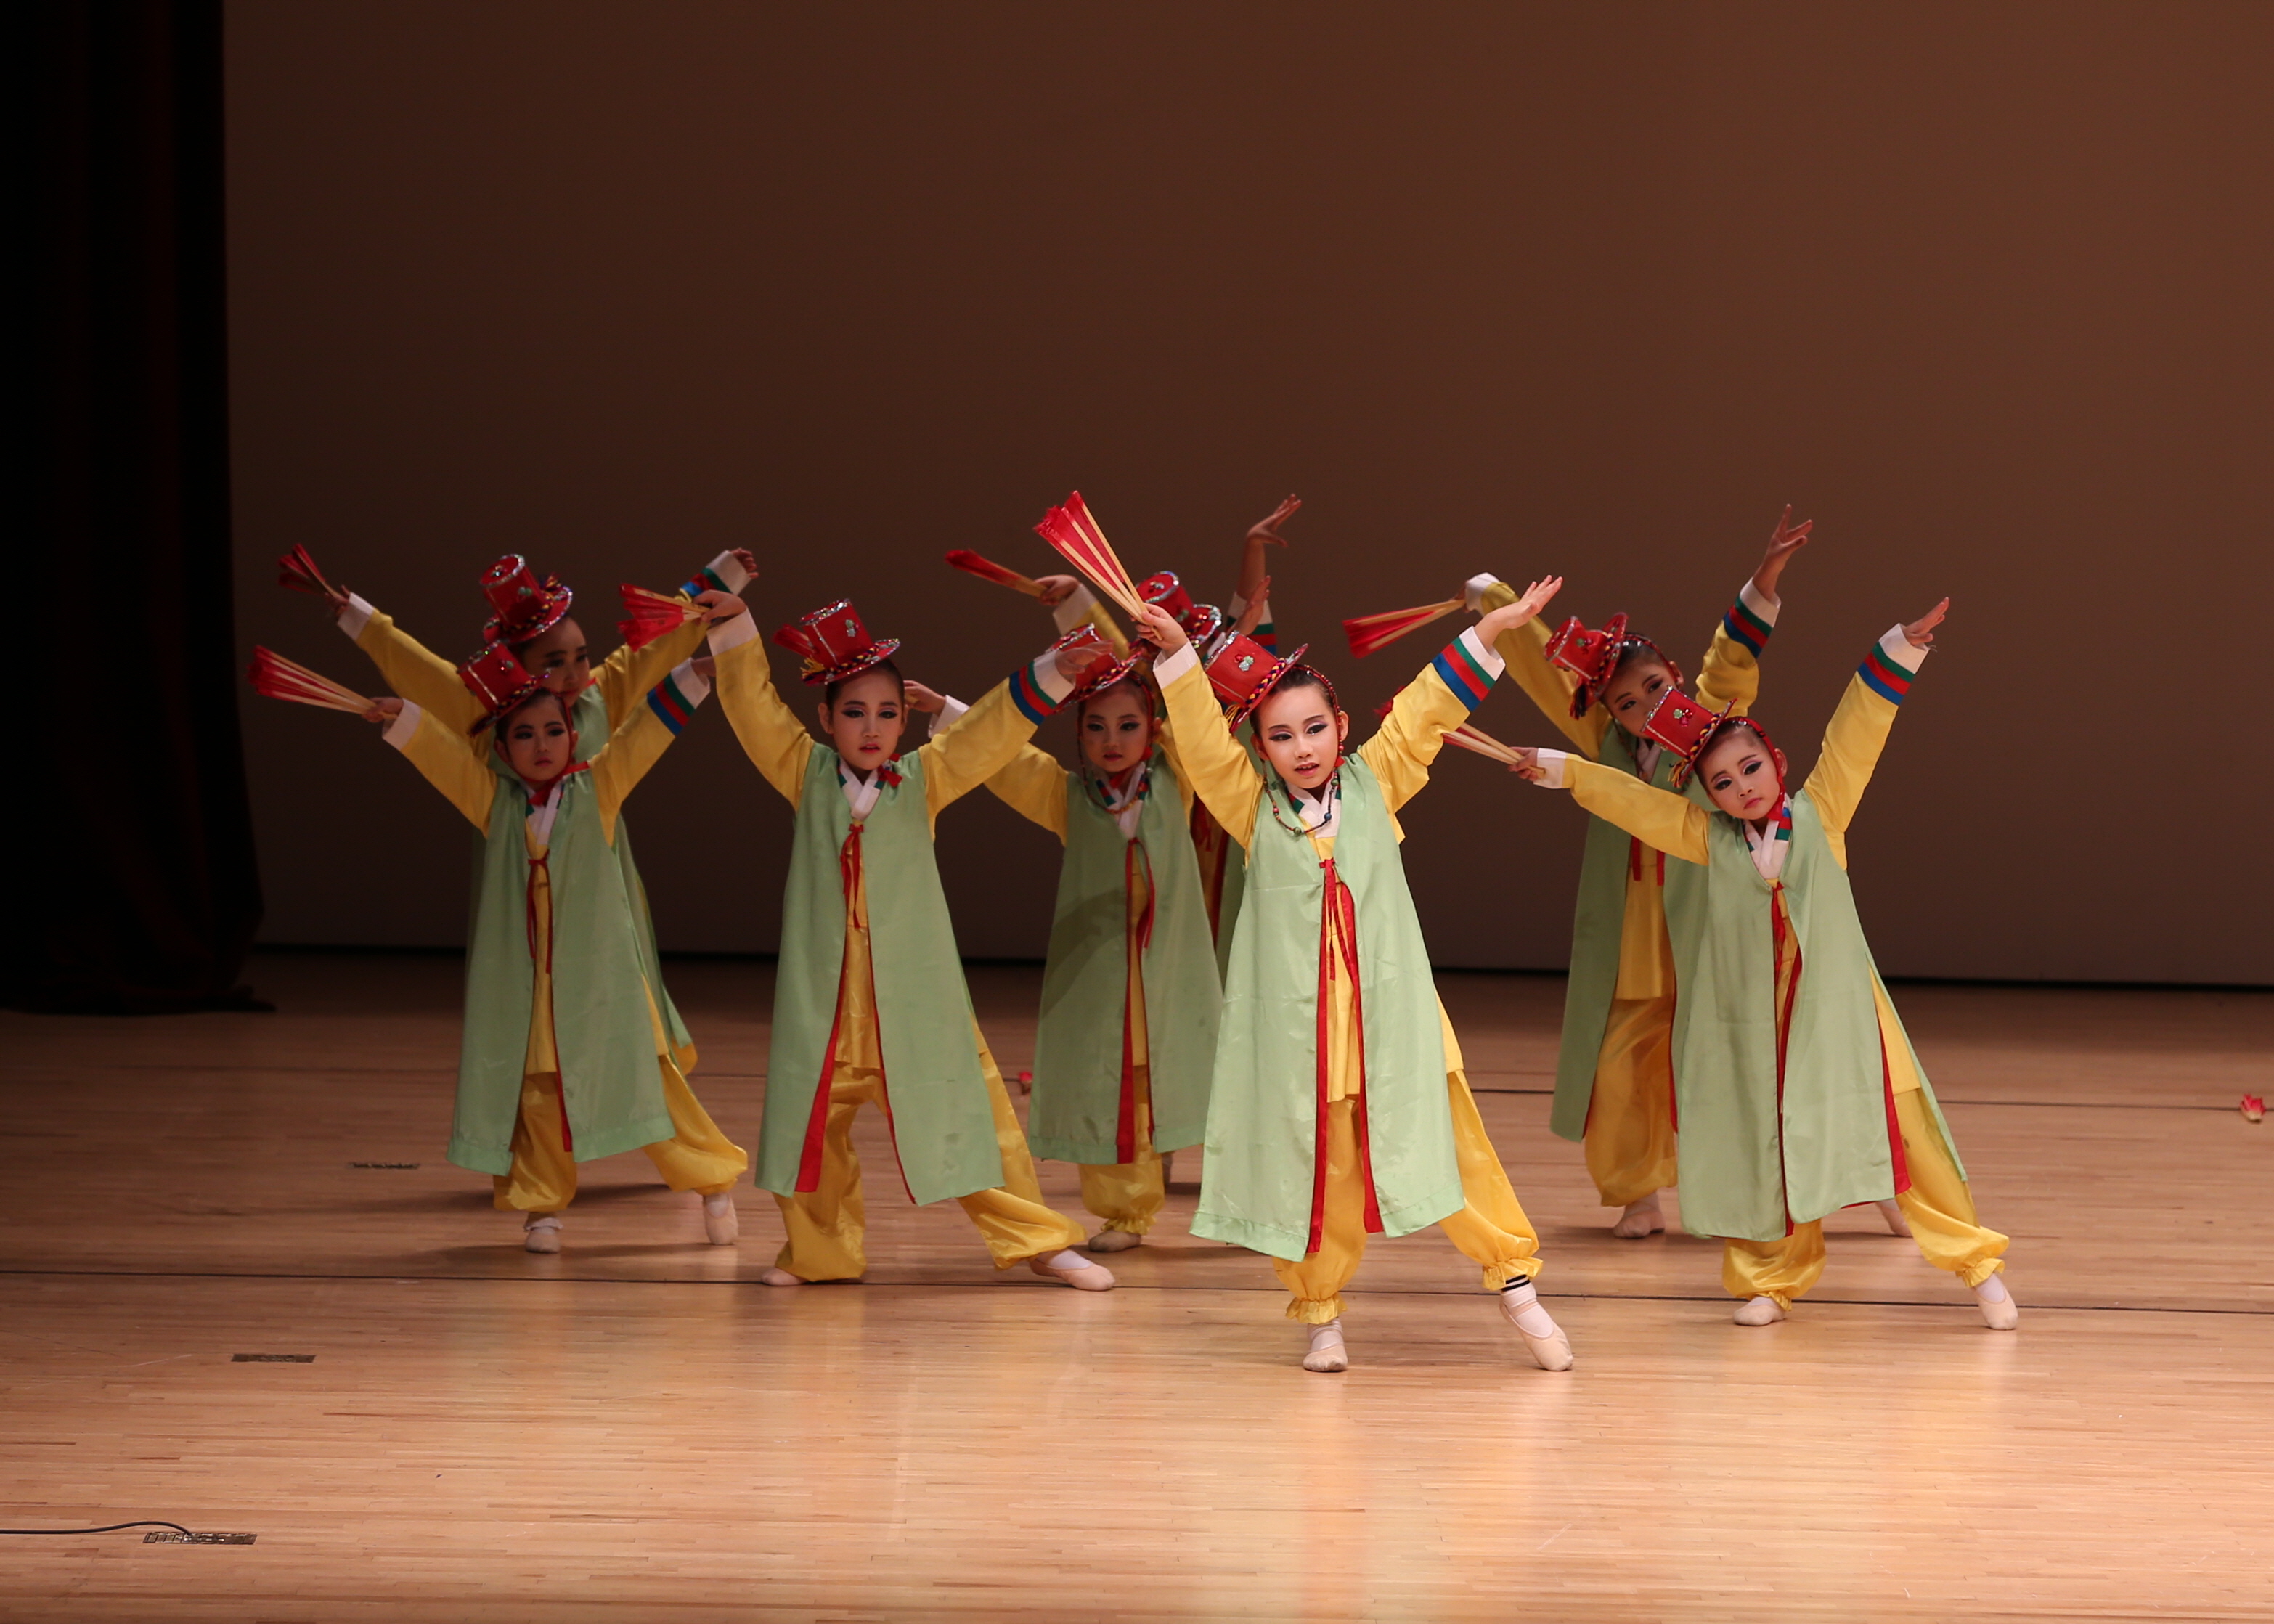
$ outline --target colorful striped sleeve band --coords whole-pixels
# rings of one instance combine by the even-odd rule
[[[696,673],[691,662],[683,662],[648,692],[647,705],[674,737],[681,732],[696,710],[708,696],[712,686]]]
[[[717,556],[679,589],[689,597],[696,597],[705,590],[717,590],[738,595],[749,583],[749,575],[730,551]]]
[[[1912,647],[1899,624],[1881,638],[1873,647],[1859,666],[1857,675],[1872,690],[1893,703],[1901,704],[1928,650]]]
[[[1013,673],[1008,680],[1011,693],[1013,702],[1028,720],[1038,725],[1055,713],[1057,703],[1045,690],[1033,665],[1023,665]]]
[[[1467,709],[1473,710],[1488,694],[1505,666],[1498,653],[1484,646],[1472,629],[1465,631],[1433,661],[1432,668]]]
[[[1761,653],[1773,628],[1781,603],[1757,591],[1749,580],[1741,590],[1739,597],[1724,616],[1724,631],[1757,658]]]

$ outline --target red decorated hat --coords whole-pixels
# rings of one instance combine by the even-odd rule
[[[1287,657],[1278,657],[1248,636],[1234,635],[1207,663],[1206,673],[1214,692],[1225,708],[1227,726],[1235,728],[1245,720],[1299,661],[1308,644],[1301,645]]]
[[[1627,615],[1615,613],[1601,630],[1586,629],[1576,616],[1567,619],[1550,637],[1544,650],[1550,664],[1576,673],[1579,685],[1573,696],[1571,715],[1580,717],[1600,698],[1615,670],[1622,643],[1626,641]]]
[[[1141,662],[1142,655],[1135,652],[1118,657],[1094,625],[1084,624],[1065,634],[1053,646],[1055,651],[1072,650],[1088,661],[1073,680],[1073,688],[1061,708],[1073,706],[1104,691],[1129,676]]]
[[[1195,645],[1201,645],[1219,634],[1226,622],[1224,613],[1215,605],[1195,603],[1174,571],[1161,571],[1145,580],[1138,588],[1140,598],[1146,604],[1161,608],[1176,619]]]
[[[493,611],[485,628],[485,635],[491,643],[523,643],[553,628],[568,613],[574,593],[553,575],[540,581],[521,554],[506,554],[490,566],[481,577],[480,588]]]
[[[843,681],[886,660],[901,646],[899,639],[872,640],[850,601],[842,599],[808,613],[774,634],[775,642],[800,654],[805,661],[802,680],[809,685]]]
[[[1675,753],[1678,760],[1671,778],[1677,788],[1686,782],[1713,740],[1732,718],[1730,706],[1719,710],[1683,693],[1677,686],[1665,688],[1644,725],[1645,735]]]
[[[504,644],[493,642],[458,669],[460,679],[486,712],[472,731],[478,733],[517,710],[546,687],[542,677],[531,673]],[[563,710],[568,711],[568,702],[563,699]]]
[[[1180,622],[1188,637],[1205,660],[1219,649],[1231,625],[1222,610],[1212,605],[1196,605],[1189,615],[1182,618]]]

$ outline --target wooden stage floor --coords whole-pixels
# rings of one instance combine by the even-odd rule
[[[2020,1333],[1988,1333],[1964,1292],[1864,1213],[1835,1219],[1825,1285],[1778,1327],[1735,1327],[1707,1240],[1612,1241],[1573,1147],[1545,1131],[1560,981],[1460,974],[1442,978],[1488,1124],[1544,1239],[1543,1290],[1574,1339],[1576,1372],[1537,1372],[1451,1246],[1432,1234],[1376,1244],[1352,1297],[1349,1374],[1310,1376],[1264,1260],[1185,1234],[1195,1186],[1181,1183],[1154,1242],[1111,1260],[1122,1289],[1096,1297],[991,1270],[956,1208],[908,1208],[865,1117],[875,1269],[867,1284],[774,1291],[752,1283],[779,1238],[770,1200],[745,1186],[741,1248],[705,1247],[692,1199],[670,1197],[636,1154],[591,1167],[559,1258],[531,1258],[479,1180],[441,1162],[456,1039],[457,965],[441,959],[266,955],[251,974],[279,1013],[124,1021],[1,1016],[0,1523],[71,1528],[150,1516],[259,1536],[251,1548],[143,1545],[139,1533],[0,1540],[0,1615],[11,1620],[1090,1620],[2241,1619],[2274,1617],[2274,1129],[2247,1124],[2233,1105],[2274,1077],[2274,995],[1924,988],[1897,990],[1969,1162],[1984,1221],[2009,1231]],[[704,1052],[697,1088],[737,1139],[755,1139],[770,988],[760,966],[694,961],[670,972]],[[1028,1062],[1035,973],[979,970],[974,993],[1006,1069]],[[1073,1169],[1050,1163],[1045,1185],[1073,1212]]]

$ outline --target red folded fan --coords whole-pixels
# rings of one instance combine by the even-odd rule
[[[1353,655],[1363,658],[1402,636],[1465,606],[1465,599],[1457,598],[1439,603],[1346,620],[1342,624]]]
[[[676,630],[702,613],[700,608],[676,596],[658,593],[628,583],[618,587],[628,617],[618,623],[618,628],[629,648],[639,649]]]
[[[264,647],[257,646],[248,674],[256,691],[266,696],[360,715],[369,713],[374,702]]]
[[[1078,492],[1072,492],[1065,504],[1051,508],[1034,529],[1129,617],[1142,625],[1144,605],[1131,576],[1116,555]]]
[[[297,545],[290,553],[279,559],[279,584],[288,589],[337,602],[345,595],[326,579],[305,547]]]
[[[1521,759],[1519,753],[1514,748],[1486,734],[1471,725],[1465,723],[1445,732],[1443,737],[1445,741],[1511,766]]]
[[[945,553],[945,561],[957,569],[997,584],[1005,586],[1031,597],[1041,597],[1043,589],[1034,580],[967,549],[958,549]]]

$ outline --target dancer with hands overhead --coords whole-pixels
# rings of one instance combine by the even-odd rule
[[[1781,1320],[1824,1270],[1821,1219],[1847,1204],[1894,1199],[1926,1260],[1967,1283],[1992,1329],[2013,1329],[2019,1312],[2000,1276],[2008,1238],[1981,1225],[1950,1132],[1870,953],[1848,880],[1848,831],[1897,715],[1948,608],[1946,598],[1916,621],[1892,628],[1866,655],[1827,726],[1818,762],[1802,787],[1788,789],[1787,759],[1758,721],[1666,690],[1653,705],[1645,731],[1676,758],[1675,784],[1664,789],[1570,752],[1522,749],[1512,769],[1537,784],[1569,790],[1583,807],[1693,871],[1694,883],[1668,891],[1668,922],[1682,992],[1671,1038],[1683,1141],[1682,1199],[1685,1227],[1724,1238],[1723,1286],[1741,1301],[1736,1322],[1758,1327]],[[1694,774],[1711,807],[1675,792]]]
[[[1427,949],[1403,871],[1397,811],[1424,786],[1445,732],[1463,721],[1502,671],[1492,640],[1540,611],[1562,583],[1550,579],[1465,632],[1400,693],[1374,738],[1347,752],[1349,721],[1323,673],[1236,637],[1203,666],[1177,618],[1148,605],[1143,628],[1163,651],[1154,670],[1193,786],[1248,857],[1248,892],[1234,933],[1210,1098],[1202,1194],[1192,1231],[1266,1252],[1291,1297],[1287,1315],[1306,1327],[1306,1370],[1336,1372],[1348,1367],[1341,1292],[1355,1274],[1369,1234],[1404,1235],[1434,1223],[1474,1262],[1541,1368],[1570,1368],[1570,1342],[1537,1297],[1538,1242],[1478,1116],[1455,1037],[1435,994]],[[1252,718],[1261,767],[1231,733]]]
[[[762,645],[745,622],[723,625],[712,641],[721,704],[752,763],[795,810],[756,1180],[776,1196],[787,1238],[764,1282],[783,1287],[859,1278],[866,1268],[864,1197],[850,1130],[859,1109],[873,1102],[885,1115],[904,1187],[920,1205],[953,1198],[974,1222],[998,1269],[1024,1260],[1040,1276],[1090,1291],[1111,1289],[1111,1273],[1079,1254],[1084,1229],[1043,1203],[1028,1151],[998,1069],[974,1018],[937,865],[932,837],[940,811],[1003,768],[1069,692],[1083,661],[1052,650],[1019,669],[920,749],[900,754],[909,696],[893,656],[899,641],[872,638],[849,601],[809,613],[775,637],[803,658],[802,680],[820,692],[815,713],[826,742],[817,741],[773,687]]]

